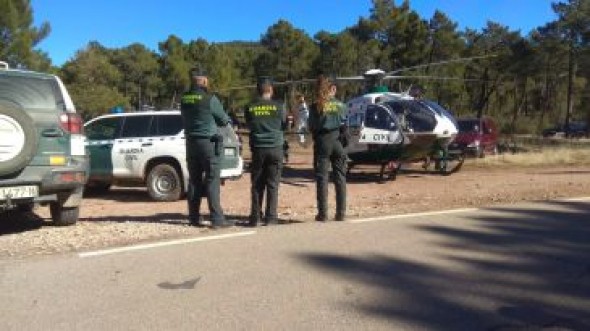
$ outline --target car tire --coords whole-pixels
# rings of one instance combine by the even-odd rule
[[[37,132],[33,121],[27,113],[21,109],[4,105],[0,105],[0,128],[8,130],[18,130],[24,137],[24,143],[20,151],[12,151],[15,155],[6,160],[0,160],[0,176],[12,174],[21,170],[30,163],[37,150],[38,142]]]
[[[80,206],[72,207],[64,207],[62,203],[58,202],[51,202],[50,205],[50,213],[52,220],[52,224],[56,226],[66,226],[75,224],[79,217]]]
[[[477,157],[480,158],[485,158],[485,150],[483,146],[482,146],[478,152]]]
[[[147,177],[147,181],[146,185],[150,196],[153,200],[160,201],[176,201],[180,199],[182,195],[182,181],[177,169],[173,166],[169,164],[163,163],[155,166],[151,169]]]

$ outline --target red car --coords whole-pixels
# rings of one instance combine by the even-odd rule
[[[483,157],[487,154],[498,154],[498,130],[494,120],[490,117],[485,116],[481,118],[461,118],[457,120],[459,131],[450,148],[454,150],[459,149],[463,150],[466,154],[479,157]]]

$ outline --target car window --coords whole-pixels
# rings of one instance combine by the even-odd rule
[[[459,132],[479,132],[479,121],[477,120],[459,120],[458,122]]]
[[[110,118],[106,118],[100,119],[90,123],[85,127],[85,131],[86,135],[89,140],[110,140],[118,138],[120,131],[122,121],[122,117],[112,117]]]
[[[183,123],[181,115],[162,115],[160,116],[156,116],[157,122],[157,134],[161,136],[176,135],[182,131],[183,127]]]
[[[58,87],[54,80],[46,78],[26,77],[10,76],[0,75],[0,101],[3,101],[14,104],[26,109],[40,109],[55,110],[58,106],[62,102]]]
[[[127,116],[124,121],[123,128],[121,134],[121,138],[141,137],[145,137],[149,136],[150,128],[152,120],[152,116]]]

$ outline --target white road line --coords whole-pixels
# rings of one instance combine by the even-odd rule
[[[557,201],[576,202],[590,201],[590,197],[579,197],[577,198],[573,198],[557,199]]]
[[[218,240],[245,236],[252,235],[256,233],[256,231],[245,231],[247,232],[242,232],[223,234],[211,236],[204,237],[200,237],[168,241],[145,244],[136,245],[95,251],[80,253],[77,255],[81,258],[101,256],[119,253],[155,248],[168,246],[179,245],[197,242],[206,241]]]
[[[478,208],[463,208],[461,209],[455,209],[439,211],[427,212],[414,213],[408,214],[399,214],[395,215],[374,217],[370,218],[358,219],[354,219],[347,221],[350,223],[361,223],[378,221],[387,220],[418,217],[430,216],[448,214],[462,213],[467,212],[471,212],[479,210]]]

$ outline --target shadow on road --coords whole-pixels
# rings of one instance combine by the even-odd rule
[[[84,192],[84,198],[89,198],[108,201],[125,202],[145,202],[158,203],[151,199],[146,189],[144,188],[112,188],[107,191],[103,192],[94,192],[92,191]]]
[[[44,226],[52,225],[51,224],[32,212],[26,212],[8,211],[6,212],[0,213],[0,236],[5,235],[21,233],[37,230]]]
[[[160,213],[146,216],[113,216],[80,218],[80,222],[108,222],[131,223],[152,223],[188,226],[189,222],[187,214],[177,213]],[[249,219],[248,215],[225,214],[226,219],[234,221],[236,226],[248,226]],[[290,220],[279,218],[278,222],[282,225],[294,223],[301,223],[298,221]],[[206,224],[210,224],[208,213],[201,216]]]
[[[590,330],[590,216],[590,204],[574,202],[553,202],[563,209],[556,211],[510,208],[491,208],[496,216],[479,216],[472,221],[474,226],[467,229],[447,224],[418,226],[417,230],[436,235],[436,246],[440,247],[440,258],[454,263],[456,267],[448,268],[382,255],[359,257],[324,254],[306,254],[297,256],[309,264],[361,285],[377,288],[381,294],[375,304],[367,304],[357,307],[366,313],[393,320],[401,320],[426,329],[443,330]]]
[[[181,225],[188,225],[188,219],[186,214],[176,213],[158,213],[153,215],[143,216],[114,216],[96,217],[92,217],[80,218],[79,221],[84,222],[113,222],[126,223],[130,222],[145,223],[156,223],[160,224]]]

